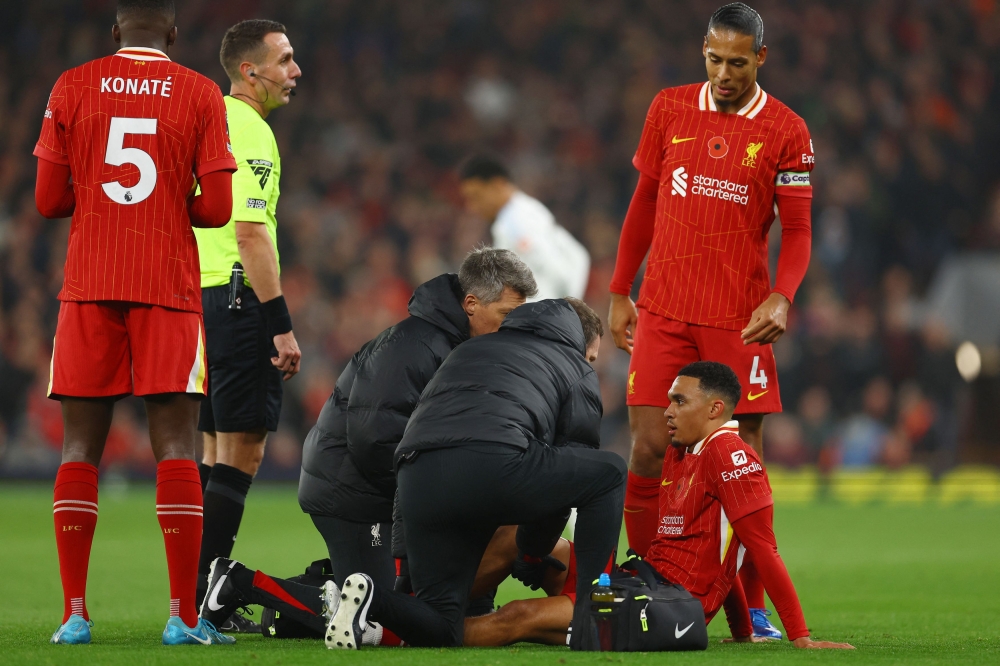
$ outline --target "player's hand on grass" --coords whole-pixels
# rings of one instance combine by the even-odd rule
[[[272,365],[277,368],[283,373],[283,379],[286,381],[300,371],[301,353],[293,332],[289,331],[288,333],[280,334],[273,337],[274,344],[278,352],[278,356],[271,358]]]
[[[638,315],[636,305],[628,295],[611,293],[611,301],[608,319],[609,325],[615,345],[631,355],[633,348],[633,341]]]
[[[785,296],[773,292],[752,314],[748,326],[741,331],[741,337],[745,346],[753,343],[768,344],[776,342],[786,330],[788,311],[791,303]],[[614,301],[612,301],[612,312],[614,307]],[[613,323],[611,323],[612,331],[614,331]]]
[[[547,555],[541,558],[528,556],[522,553],[514,561],[512,565],[511,576],[533,590],[537,590],[541,587],[547,568],[551,567],[559,571],[565,571],[567,567],[559,560],[551,555]]]
[[[813,641],[810,637],[806,636],[795,639],[792,643],[796,648],[807,649],[855,649],[852,645],[845,643],[840,643],[825,641]]]

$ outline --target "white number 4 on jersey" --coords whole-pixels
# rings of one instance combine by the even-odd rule
[[[766,389],[767,387],[767,377],[765,373],[762,369],[759,369],[759,356],[755,356],[753,362],[749,381],[751,385],[755,384],[759,384],[761,388]]]

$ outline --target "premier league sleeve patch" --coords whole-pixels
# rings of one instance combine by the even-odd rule
[[[786,186],[810,186],[811,184],[809,172],[782,172],[777,175],[775,185],[779,187]]]

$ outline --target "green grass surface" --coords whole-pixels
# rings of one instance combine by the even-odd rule
[[[776,526],[780,548],[802,600],[806,618],[815,638],[852,642],[858,649],[852,652],[803,652],[786,643],[762,645],[721,645],[727,627],[720,617],[710,627],[711,644],[707,652],[683,654],[576,654],[562,648],[523,645],[494,649],[425,650],[381,648],[354,653],[329,652],[320,642],[239,637],[235,646],[165,648],[158,643],[169,606],[165,559],[155,516],[152,487],[129,490],[102,489],[100,514],[91,562],[88,605],[96,624],[90,646],[52,646],[46,642],[60,619],[62,602],[52,524],[50,487],[9,485],[0,488],[0,662],[7,664],[163,664],[174,663],[241,664],[493,664],[632,663],[737,664],[835,663],[872,664],[1000,663],[1000,566],[1000,507],[968,504],[902,506],[823,503],[777,506]],[[260,485],[252,490],[235,556],[274,575],[293,575],[324,553],[323,541],[297,506],[293,487]],[[521,586],[508,581],[499,593],[498,602],[531,595]]]

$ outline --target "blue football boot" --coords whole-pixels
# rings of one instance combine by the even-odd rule
[[[62,624],[52,636],[50,642],[54,644],[89,644],[91,641],[91,633],[90,629],[93,625],[93,621],[86,620],[81,616],[77,614],[72,614],[66,622]]]
[[[761,609],[751,608],[749,611],[751,617],[753,629],[753,634],[755,637],[781,641],[783,637],[782,632],[772,625],[767,618],[772,614],[768,609]]]
[[[210,621],[200,618],[198,622],[194,628],[189,628],[178,616],[171,616],[168,621],[162,635],[162,644],[167,645],[176,645],[199,644],[204,645],[221,644],[226,645],[235,643],[235,638],[219,633]]]

